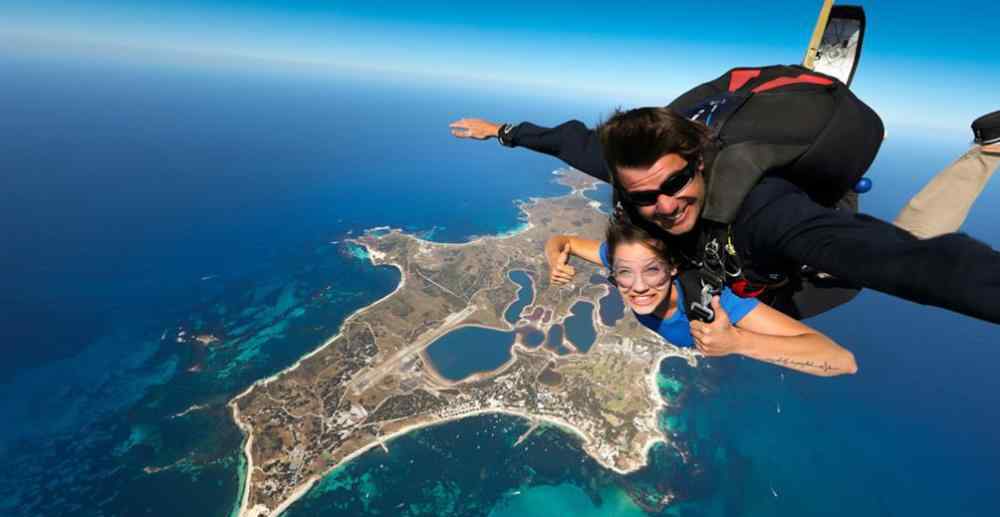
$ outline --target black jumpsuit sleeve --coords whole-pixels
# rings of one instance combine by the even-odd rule
[[[571,166],[602,181],[610,182],[610,177],[607,170],[597,132],[588,128],[581,121],[573,120],[551,128],[541,127],[528,122],[522,122],[513,129],[510,141],[516,146],[523,147],[556,157]]]
[[[817,204],[800,190],[781,180],[769,178],[756,187],[745,205],[751,214],[742,222],[747,250],[756,263],[784,262],[785,266],[806,264],[859,287],[869,288],[918,303],[936,306],[995,323],[1000,323],[1000,252],[966,234],[954,233],[923,240],[884,221],[865,215],[831,209]]]
[[[529,122],[522,122],[513,128],[509,141],[515,146],[522,147],[553,156],[582,172],[606,182],[610,182],[610,176],[603,156],[598,133],[577,120],[572,120],[551,128],[538,126]],[[717,79],[693,88],[676,99],[669,107],[679,110],[684,110],[697,101],[719,92],[725,85],[728,77],[727,73]]]

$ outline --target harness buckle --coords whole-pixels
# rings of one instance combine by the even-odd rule
[[[720,259],[719,252],[720,246],[718,240],[714,238],[707,243],[706,242],[705,249],[706,255],[709,257],[717,260]]]
[[[706,306],[698,302],[696,302],[691,305],[691,314],[697,319],[709,323],[713,322],[715,317],[714,310],[710,306]]]
[[[711,270],[715,274],[720,276],[726,273],[726,267],[725,262],[719,252],[720,250],[720,245],[716,239],[713,239],[706,244],[704,250],[704,261],[705,269]]]
[[[700,302],[695,302],[690,305],[691,312],[696,318],[708,323],[714,322],[715,312],[711,305],[711,301],[713,296],[720,293],[721,289],[713,286],[709,283],[702,281],[701,298]]]

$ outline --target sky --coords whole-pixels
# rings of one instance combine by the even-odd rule
[[[435,2],[228,0],[204,1],[178,0],[4,0],[0,6],[0,52],[33,59],[107,59],[146,64],[248,68],[299,74],[348,73],[385,76],[490,89],[516,90],[543,97],[580,97],[623,106],[665,104],[676,95],[735,66],[800,62],[822,1],[818,0],[779,0],[757,3],[716,1],[600,2],[571,1]],[[868,16],[868,30],[854,90],[881,113],[890,129],[899,125],[966,131],[975,116],[1000,108],[1000,58],[1000,3],[994,0],[942,2],[879,0],[863,3]]]

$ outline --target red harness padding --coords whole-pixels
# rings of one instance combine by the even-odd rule
[[[755,298],[762,294],[767,289],[767,285],[760,286],[759,284],[751,284],[747,279],[743,278],[732,282],[730,285],[730,289],[738,296],[742,298]]]
[[[813,74],[803,73],[794,77],[789,76],[776,78],[759,85],[750,90],[753,94],[767,91],[793,84],[800,84],[805,83],[822,85],[826,86],[834,83],[831,79]],[[730,72],[730,81],[728,87],[729,93],[734,93],[745,86],[747,83],[761,75],[761,69],[741,69]]]
[[[745,69],[743,70],[733,70],[730,75],[729,92],[733,93],[744,86],[749,81],[757,77],[761,74],[761,70],[757,69]]]
[[[806,83],[822,85],[826,86],[833,84],[832,80],[820,76],[809,74],[802,74],[796,77],[785,77],[777,78],[762,84],[752,89],[752,93],[758,93],[778,88],[786,85]]]

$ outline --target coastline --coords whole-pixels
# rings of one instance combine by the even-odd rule
[[[375,306],[394,295],[405,286],[405,273],[400,264],[393,262],[375,262],[383,258],[381,253],[373,250],[365,244],[351,238],[352,242],[365,248],[369,259],[374,266],[389,265],[400,271],[400,280],[396,288],[391,292],[372,303],[357,309],[344,319],[338,332],[324,341],[322,345],[299,358],[296,362],[268,377],[256,381],[230,400],[227,404],[231,409],[234,421],[245,437],[243,452],[246,464],[246,468],[240,501],[238,517],[256,517],[259,513],[246,507],[249,501],[252,474],[254,469],[251,447],[253,439],[252,429],[240,420],[239,413],[238,401],[249,393],[259,385],[264,386],[279,378],[284,373],[298,368],[303,361],[320,352],[342,336],[347,323],[365,311]],[[302,496],[298,494],[292,502]],[[308,486],[312,486],[313,481],[309,481]],[[272,515],[279,515],[279,511]]]
[[[481,415],[500,414],[516,417],[532,422],[541,422],[549,424],[580,438],[584,445],[591,443],[590,439],[583,431],[564,420],[545,415],[535,415],[516,410],[500,408],[490,408],[471,411],[465,414],[452,416],[430,422],[410,425],[384,436],[353,452],[328,469],[326,474],[312,477],[296,490],[268,516],[275,517],[280,515],[312,489],[315,484],[331,472],[341,467],[372,449],[399,437],[414,431]],[[666,441],[665,437],[647,439],[642,450],[643,462],[628,469],[622,469],[604,463],[584,448],[584,452],[603,467],[613,471],[620,475],[627,475],[648,465],[648,452],[657,443]],[[240,517],[258,517],[263,514],[256,513],[252,508],[247,514],[241,507]],[[248,464],[248,469],[253,468]]]
[[[241,421],[238,401],[257,387],[269,384],[287,372],[297,369],[303,361],[319,353],[341,337],[347,324],[354,318],[393,296],[405,286],[407,276],[400,263],[385,260],[385,254],[354,238],[349,237],[348,241],[365,249],[369,260],[374,266],[391,265],[400,272],[400,281],[394,290],[371,304],[358,308],[343,320],[337,333],[326,340],[317,348],[299,358],[296,362],[266,378],[257,380],[228,402],[234,421],[245,437],[242,453],[245,460],[245,471],[239,499],[238,517],[278,516],[308,492],[317,482],[333,471],[367,451],[392,439],[419,429],[484,414],[505,414],[533,421],[543,421],[561,428],[581,438],[585,452],[602,466],[622,475],[633,472],[648,465],[648,450],[658,442],[666,442],[666,436],[652,437],[643,445],[641,463],[624,470],[604,463],[597,456],[586,451],[586,445],[592,441],[582,430],[563,420],[551,416],[533,415],[517,410],[501,408],[480,409],[430,422],[415,424],[402,428],[347,455],[321,475],[312,476],[271,512],[261,505],[248,509],[254,468],[252,453],[253,428]],[[488,240],[506,240],[536,227],[529,219],[511,231],[496,235],[475,236],[468,241],[460,243],[448,243],[431,241],[406,233],[401,229],[382,226],[365,230],[364,234],[376,231],[402,234],[419,242],[439,246],[465,246]],[[516,340],[511,346],[511,358],[498,368],[487,372],[477,372],[460,381],[448,381],[431,367],[434,375],[450,384],[461,382],[509,367],[515,360],[516,347],[521,346]],[[650,387],[662,406],[665,402],[656,387],[655,378],[661,360],[673,354],[664,351],[655,358]],[[571,192],[551,199],[576,196],[584,197],[584,191],[596,189],[594,185],[584,188],[569,187]],[[524,206],[536,203],[543,198],[529,197],[527,201],[514,200],[520,210],[524,211]],[[532,279],[533,303],[537,294],[537,287]],[[553,175],[562,176],[567,169],[554,170]],[[517,326],[505,321],[512,332]],[[477,326],[498,330],[482,325],[469,324],[464,326]],[[516,300],[505,306],[506,311]],[[419,353],[424,355],[426,348]],[[654,430],[656,416],[654,411]]]
[[[249,501],[250,487],[250,478],[254,468],[251,450],[253,438],[251,430],[241,421],[239,409],[235,399],[228,404],[230,408],[233,419],[237,426],[245,437],[242,452],[244,459],[243,483],[240,489],[238,510],[235,516],[242,517],[249,514],[246,513],[246,505]],[[239,395],[237,398],[241,397],[250,390],[248,389]]]
[[[649,452],[658,443],[667,443],[666,435],[660,433],[647,439],[641,449],[642,462],[626,468],[619,468],[612,464],[605,463],[597,456],[586,450],[586,446],[593,442],[584,431],[569,422],[553,416],[533,414],[509,408],[485,408],[447,417],[432,421],[409,425],[373,441],[346,456],[330,468],[323,475],[313,476],[297,489],[270,514],[271,517],[278,516],[310,491],[316,483],[334,471],[375,447],[380,447],[396,438],[418,430],[477,416],[493,414],[501,414],[524,419],[530,422],[541,422],[551,424],[560,429],[581,439],[585,453],[604,468],[611,470],[620,475],[628,475],[649,465]],[[647,377],[647,387],[663,407],[667,402],[660,392],[656,382],[656,378],[663,360],[672,357],[683,358],[690,363],[695,360],[693,356],[674,350],[659,352],[653,361],[655,366]],[[255,510],[244,508],[249,498],[249,473],[241,502],[240,517],[258,517],[262,515]],[[239,427],[249,435],[243,453],[247,455],[247,472],[252,471],[253,467],[250,451],[252,436],[240,422]],[[658,409],[653,416],[653,428],[657,430]],[[238,407],[233,407],[234,419],[239,417]]]

